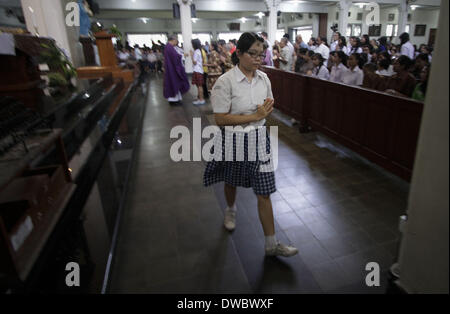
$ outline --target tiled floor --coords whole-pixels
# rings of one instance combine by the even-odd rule
[[[110,293],[384,293],[386,286],[386,272],[395,259],[399,238],[398,217],[405,213],[409,186],[404,182],[382,171],[317,133],[300,134],[295,127],[283,122],[286,117],[270,118],[268,124],[279,126],[279,161],[276,177],[278,191],[272,196],[278,239],[292,243],[299,248],[300,254],[290,259],[264,258],[264,239],[258,216],[255,197],[250,189],[239,189],[237,199],[237,229],[231,235],[222,228],[224,201],[223,185],[207,188],[202,187],[203,162],[173,162],[168,155],[174,139],[170,139],[170,129],[177,125],[185,125],[192,131],[193,117],[201,117],[203,127],[211,122],[211,106],[195,107],[191,105],[194,91],[184,97],[184,106],[170,107],[162,95],[162,80],[153,78],[151,82],[138,161],[128,208],[123,218],[110,289]],[[381,287],[367,287],[365,265],[370,262],[378,262],[382,271]]]

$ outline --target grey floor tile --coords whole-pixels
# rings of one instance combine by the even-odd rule
[[[294,212],[290,212],[292,213],[287,213],[276,217],[276,220],[282,229],[285,230],[294,227],[302,226],[304,224],[303,223]]]

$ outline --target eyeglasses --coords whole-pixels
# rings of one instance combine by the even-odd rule
[[[254,59],[264,59],[266,57],[265,54],[258,54],[258,52],[252,51],[247,51],[246,53],[250,55],[250,57],[252,57]]]

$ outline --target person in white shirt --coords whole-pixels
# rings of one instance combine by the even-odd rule
[[[220,139],[219,144],[212,147],[216,158],[208,161],[203,177],[203,183],[205,187],[224,181],[224,192],[227,205],[225,211],[224,226],[229,231],[233,231],[236,227],[236,197],[237,187],[252,188],[257,198],[259,218],[265,237],[265,256],[277,256],[290,257],[298,254],[298,249],[281,243],[277,240],[273,215],[273,209],[270,195],[276,192],[274,169],[268,164],[263,162],[264,157],[259,152],[264,151],[271,160],[270,138],[265,128],[266,118],[272,113],[274,101],[269,78],[264,72],[257,70],[263,58],[263,39],[254,33],[246,32],[239,38],[233,58],[233,63],[235,67],[220,77],[214,85],[211,95],[211,102],[216,124],[221,128],[218,134]],[[242,152],[242,161],[237,160],[238,156],[227,157],[228,152]],[[256,156],[251,156],[251,149],[256,150]]]
[[[268,45],[268,49],[272,54],[272,49],[273,45],[268,39],[268,34],[265,32],[261,32],[261,36],[267,44]]]
[[[148,53],[147,59],[149,63],[149,67],[151,71],[155,71],[156,69],[157,57],[155,53],[150,48],[149,55]]]
[[[349,55],[356,53],[360,54],[364,52],[363,51],[361,47],[360,39],[357,37],[352,36],[350,40],[351,47],[350,48]]]
[[[406,33],[404,33],[400,35],[401,43],[401,55],[403,55],[407,56],[412,60],[416,59],[415,58],[415,51],[414,47],[411,43],[409,34],[405,32]]]
[[[347,63],[348,65],[348,71],[344,74],[343,79],[343,83],[349,85],[357,86],[361,86],[363,83],[364,78],[364,74],[360,67],[361,60],[359,54],[352,54],[349,58]]]
[[[333,34],[332,43],[330,45],[330,52],[336,51],[339,44],[339,39],[342,37],[340,32],[336,32]]]
[[[280,42],[280,46],[282,49],[280,55],[280,69],[286,71],[291,71],[293,66],[293,56],[291,50],[288,46],[288,42],[287,38],[283,37]]]
[[[394,70],[393,69],[392,61],[391,57],[388,52],[385,51],[378,54],[378,61],[377,63],[378,67],[378,71],[375,73],[384,76],[391,76],[395,74]]]
[[[203,59],[202,55],[201,50],[202,49],[200,40],[196,39],[192,39],[192,47],[196,50],[190,52],[193,64],[192,86],[193,85],[197,86],[198,91],[198,95],[197,100],[192,103],[195,105],[201,105],[205,104],[203,89],[204,80],[203,75],[204,72],[203,67]]]
[[[343,36],[341,36],[338,41],[338,45],[336,47],[336,51],[340,51],[344,52],[348,57],[349,55],[349,47],[348,49],[346,38]]]
[[[287,45],[291,52],[291,55],[294,55],[295,51],[295,48],[289,40],[289,34],[286,34],[282,37],[287,39]]]
[[[383,59],[379,60],[377,65],[378,69],[375,73],[382,76],[389,77],[395,74],[394,70],[393,72],[393,67],[391,64],[391,63],[390,59]]]
[[[330,76],[329,72],[327,68],[324,64],[324,60],[325,61],[320,53],[315,53],[312,57],[312,61],[314,65],[314,69],[313,70],[308,72],[307,75],[317,78],[325,80],[329,80]]]
[[[135,56],[135,58],[137,61],[141,61],[142,59],[142,52],[138,45],[135,45],[134,50]]]
[[[326,44],[326,38],[324,37],[318,37],[317,40],[318,47],[316,48],[315,53],[320,53],[322,56],[323,57],[325,66],[327,66],[328,61],[329,57],[330,50]]]
[[[124,46],[120,52],[119,51],[118,57],[121,63],[126,63],[128,59],[130,56],[129,52],[128,51]]]
[[[347,56],[344,52],[340,51],[336,51],[331,54],[330,55],[332,60],[334,64],[331,70],[330,77],[330,81],[333,82],[339,83],[343,83],[343,79],[344,75],[348,70],[346,66],[347,62]]]
[[[316,51],[315,50],[317,47],[316,39],[312,37],[311,37],[307,45],[308,45],[308,49],[312,51]]]

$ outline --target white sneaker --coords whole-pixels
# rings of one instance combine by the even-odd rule
[[[236,212],[231,210],[226,210],[225,213],[224,224],[225,228],[229,231],[233,231],[235,229],[236,225]]]
[[[204,100],[203,101],[199,101],[198,100],[197,105],[203,105],[207,102]]]
[[[199,100],[195,100],[194,102],[193,100],[193,105],[198,105],[199,104]]]
[[[289,246],[278,242],[276,247],[270,248],[266,248],[265,250],[266,256],[276,256],[291,257],[297,254],[298,254],[298,249],[292,246]]]

